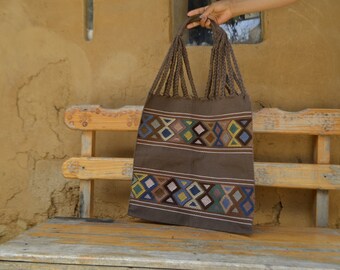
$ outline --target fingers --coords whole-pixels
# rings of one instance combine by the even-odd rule
[[[194,22],[187,25],[187,28],[190,29],[191,29],[200,25],[202,26],[201,21],[197,22]],[[209,18],[208,20],[207,20],[203,23],[203,27],[210,28],[211,28],[211,23]]]
[[[187,13],[187,16],[192,17],[190,16],[194,16],[200,14],[201,14],[205,11],[206,7],[203,7],[199,8],[192,10]]]
[[[191,29],[200,25],[200,22],[194,22],[187,25],[188,30],[189,29]]]
[[[200,23],[201,27],[205,27],[206,23],[209,21],[207,16],[203,16],[203,14],[199,17],[201,17],[201,19],[199,23]]]
[[[187,25],[187,28],[190,29],[198,26],[201,25],[201,27],[205,27],[209,28],[210,26],[210,21],[208,17],[213,11],[215,9],[211,6],[208,6],[204,7],[189,11],[187,14],[189,16],[193,16],[201,14],[200,18],[201,17],[202,19],[198,22],[194,22]]]

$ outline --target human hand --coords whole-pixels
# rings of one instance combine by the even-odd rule
[[[190,29],[195,27],[199,25],[209,28],[210,26],[210,19],[214,20],[217,24],[221,24],[227,21],[233,17],[231,6],[232,6],[232,1],[228,0],[223,0],[221,1],[215,2],[208,6],[192,10],[187,13],[189,17],[201,14],[201,20],[198,22],[194,22],[187,25],[187,28]]]
[[[213,3],[205,7],[194,9],[186,14],[190,17],[196,15],[201,14],[201,19],[199,22],[195,22],[188,24],[187,28],[192,28],[200,25],[203,27],[210,27],[210,20],[214,20],[217,24],[221,24],[226,22],[230,19],[236,16],[243,14],[262,11],[280,7],[296,2],[298,0],[222,0]]]

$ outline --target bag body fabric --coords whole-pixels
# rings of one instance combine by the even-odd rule
[[[219,26],[212,22],[214,45],[212,49],[208,81],[204,97],[198,97],[193,80],[185,46],[181,37],[187,21],[174,40],[146,100],[138,132],[134,158],[132,183],[129,204],[128,215],[160,223],[174,224],[242,234],[252,234],[253,217],[255,202],[253,148],[252,115],[250,99],[246,93],[232,48],[225,33]],[[191,94],[186,84],[187,79],[190,83]]]

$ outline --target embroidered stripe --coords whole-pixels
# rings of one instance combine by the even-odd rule
[[[159,144],[164,145],[175,146],[181,148],[187,148],[201,150],[205,149],[206,151],[213,152],[232,152],[236,154],[240,152],[253,153],[253,148],[249,147],[239,148],[216,148],[204,147],[200,146],[188,145],[180,144],[169,142],[160,142],[147,140],[138,138],[137,141],[137,142],[153,144]]]
[[[252,222],[242,222],[234,220],[232,220],[228,218],[219,218],[211,216],[205,215],[207,216],[201,215],[196,215],[198,214],[189,213],[188,211],[184,211],[181,207],[181,210],[174,210],[165,208],[157,207],[150,206],[141,204],[140,201],[133,200],[139,203],[136,203],[130,202],[130,204],[136,206],[140,207],[144,207],[158,210],[163,211],[173,212],[177,213],[181,213],[185,212],[188,215],[194,216],[202,218],[219,220],[221,221],[225,221],[235,223],[252,226]],[[164,206],[163,204],[162,206]]]
[[[180,208],[184,211],[195,212],[204,215],[215,215],[240,220],[252,220],[252,217],[255,205],[254,200],[254,185],[249,184],[245,185],[241,183],[230,183],[221,182],[212,184],[206,181],[198,181],[192,180],[187,177],[179,177],[174,175],[170,176],[165,176],[155,173],[146,173],[139,171],[133,171],[132,187],[130,195],[130,199],[134,199],[143,203],[157,205],[160,207]]]
[[[203,180],[195,179],[188,177],[185,178],[187,179],[199,182],[207,182],[217,184],[215,183],[221,184],[238,185],[249,186],[251,187],[255,184],[253,183],[247,183],[239,181],[233,181],[235,182],[229,181],[224,181],[222,182],[210,180]],[[147,173],[146,171],[138,170],[134,170],[134,173]],[[169,175],[167,175],[159,173],[160,176],[168,176],[169,178]],[[254,182],[253,180],[252,182]]]
[[[165,176],[172,177],[174,176],[182,178],[187,178],[191,180],[200,181],[207,181],[207,179],[211,179],[211,181],[215,181],[214,180],[218,183],[220,183],[220,181],[231,180],[246,182],[253,184],[254,184],[254,180],[252,179],[229,178],[225,177],[216,177],[199,175],[184,173],[174,172],[170,171],[160,170],[148,168],[139,167],[135,166],[134,169],[147,173],[154,173]]]
[[[238,116],[243,117],[247,117],[245,116],[252,117],[252,112],[250,111],[241,112],[215,115],[207,116],[209,115],[204,115],[185,113],[170,112],[166,111],[153,109],[148,108],[144,108],[143,112],[147,112],[160,114],[164,114],[169,117],[179,117],[183,118],[187,117],[191,117],[204,120],[212,120],[227,119],[224,117],[230,118],[234,118]]]
[[[166,144],[157,142],[143,142],[138,139],[137,142],[139,144],[151,146],[161,147],[177,149],[186,150],[204,153],[208,153],[225,154],[250,154],[254,153],[252,151],[246,152],[242,152],[232,151],[234,152],[228,151],[214,151],[210,149],[211,150],[199,150],[195,148],[197,147],[190,146],[178,145],[170,146]]]
[[[245,222],[242,224],[250,224],[252,223],[252,219],[248,218],[244,218],[232,217],[224,215],[222,215],[206,212],[197,211],[190,209],[184,209],[179,207],[175,207],[167,205],[160,205],[152,203],[140,201],[139,200],[131,199],[131,201],[136,202],[134,203],[139,205],[137,206],[146,205],[150,205],[151,208],[152,206],[158,210],[158,206],[160,206],[159,208],[166,209],[171,209],[175,211],[177,210],[187,213],[191,213],[189,212],[200,214],[196,216],[203,217],[213,217],[220,218],[224,220],[239,222]]]

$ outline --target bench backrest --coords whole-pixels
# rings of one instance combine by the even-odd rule
[[[255,184],[261,186],[310,189],[317,190],[316,195],[315,216],[316,226],[328,226],[329,190],[340,189],[340,165],[330,165],[330,135],[340,135],[340,109],[308,109],[298,112],[287,112],[273,108],[267,108],[254,113],[253,127],[254,133],[300,134],[316,136],[316,141],[314,149],[314,158],[315,164],[255,162]],[[80,179],[80,217],[91,217],[93,208],[93,191],[95,179],[120,180],[131,181],[133,158],[95,157],[95,137],[96,131],[137,131],[143,107],[139,106],[125,106],[119,109],[107,109],[97,105],[82,105],[69,107],[65,113],[65,123],[69,128],[82,131],[81,157],[74,157],[65,161],[63,165],[63,173],[66,178],[75,179]]]

